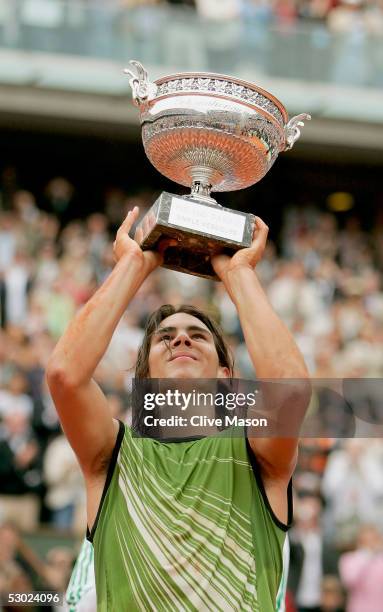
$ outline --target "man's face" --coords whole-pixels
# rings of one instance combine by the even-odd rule
[[[163,319],[152,338],[149,356],[149,377],[154,378],[219,378],[230,377],[229,368],[220,366],[213,335],[205,324],[197,318],[186,313],[180,312]]]

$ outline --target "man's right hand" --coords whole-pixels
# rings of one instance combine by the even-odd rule
[[[116,235],[116,239],[113,245],[114,256],[116,263],[123,257],[128,256],[132,257],[138,260],[143,268],[143,272],[147,275],[162,263],[162,257],[161,253],[149,250],[144,252],[140,246],[143,236],[143,228],[138,228],[135,233],[134,239],[128,235],[132,227],[137,220],[139,215],[139,207],[135,206],[132,210],[129,211],[125,219],[118,230]]]
[[[173,239],[165,239],[160,242],[158,251],[147,250],[143,251],[140,246],[146,231],[144,232],[149,222],[148,214],[145,218],[144,223],[144,227],[137,228],[135,234],[134,239],[128,235],[132,227],[137,220],[139,215],[139,207],[135,206],[127,215],[117,232],[115,241],[113,247],[115,261],[117,262],[123,257],[127,255],[137,259],[140,263],[145,277],[151,273],[156,268],[162,264],[164,250],[169,246],[173,244],[177,244],[177,241]]]

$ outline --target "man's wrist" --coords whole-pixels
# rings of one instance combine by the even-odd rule
[[[131,253],[127,253],[122,255],[116,263],[115,268],[121,269],[134,274],[143,281],[147,277],[148,273],[145,268],[144,262],[143,258]]]
[[[239,265],[226,272],[225,276],[222,280],[227,290],[233,301],[235,301],[235,296],[239,297],[239,294],[243,288],[248,288],[249,284],[253,286],[259,286],[261,288],[255,269],[248,265]]]
[[[121,256],[119,260],[117,261],[113,270],[110,276],[110,280],[113,275],[117,281],[117,285],[124,291],[125,297],[129,301],[133,298],[151,271],[147,270],[143,260],[141,260],[135,256],[128,253],[128,254]]]

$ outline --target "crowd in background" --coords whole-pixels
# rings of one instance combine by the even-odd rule
[[[52,25],[55,17],[65,16],[65,10],[70,15],[73,8],[73,17],[76,13],[76,7],[99,11],[100,15],[104,12],[109,11],[113,13],[127,9],[133,9],[144,6],[162,6],[167,5],[189,7],[205,18],[212,19],[235,19],[243,17],[252,17],[261,21],[266,25],[273,23],[284,25],[292,24],[300,20],[311,20],[328,21],[330,27],[337,31],[344,31],[353,27],[355,21],[372,32],[382,32],[382,20],[383,4],[382,0],[111,0],[107,2],[103,0],[17,0],[21,16],[29,18],[34,12],[36,21],[40,12],[42,16],[42,24],[44,19],[43,14],[45,10],[46,25]],[[9,1],[10,0],[1,0],[5,7]]]
[[[383,4],[380,0],[223,0],[173,0],[163,0],[169,4],[193,6],[202,16],[210,18],[234,18],[244,16],[257,18],[267,23],[274,23],[280,25],[294,24],[299,20],[312,20],[327,21],[329,27],[335,31],[342,31],[351,30],[358,21],[360,27],[365,28],[371,32],[382,32]],[[146,0],[122,0],[122,6],[131,6],[139,4],[145,4]],[[147,0],[148,3],[161,4],[161,0]]]
[[[142,216],[156,197],[151,191],[130,196],[119,189],[109,189],[105,195],[105,207],[82,220],[76,219],[72,204],[75,187],[64,177],[52,177],[39,199],[11,181],[14,174],[10,168],[4,170],[0,204],[0,526],[0,591],[21,586],[24,591],[31,582],[64,590],[75,550],[54,547],[45,560],[38,559],[22,540],[20,533],[34,532],[44,524],[60,532],[83,536],[85,528],[85,497],[83,481],[74,455],[62,433],[44,377],[44,369],[55,344],[78,309],[82,307],[113,269],[112,238],[129,208],[139,203]],[[355,213],[342,220],[336,214],[310,206],[287,208],[277,243],[270,241],[256,271],[275,310],[291,329],[304,356],[313,379],[383,378],[383,216],[378,213],[367,233]],[[301,442],[300,458],[295,477],[295,524],[290,533],[291,559],[289,586],[290,610],[344,610],[347,594],[349,612],[378,612],[383,596],[383,442],[380,438],[362,439],[307,438]],[[148,315],[163,303],[190,303],[204,309],[219,320],[235,357],[236,377],[255,378],[235,309],[222,284],[160,268],[146,280],[120,321],[110,345],[94,376],[107,396],[113,415],[130,423],[128,398],[137,350]]]
[[[202,16],[211,19],[232,19],[250,16],[263,21],[265,24],[272,23],[283,25],[294,23],[299,20],[313,20],[328,21],[330,27],[337,31],[344,31],[353,27],[353,22],[360,19],[360,25],[372,32],[382,32],[382,20],[383,4],[381,0],[118,0],[113,3],[116,8],[122,9],[148,5],[170,5],[192,7]],[[74,0],[89,6],[102,6],[104,0]],[[53,2],[57,2],[60,0],[47,0]]]
[[[264,74],[274,77],[290,78],[347,85],[381,87],[383,83],[382,63],[383,59],[383,0],[107,0],[0,0],[0,47],[111,60],[121,63],[135,57],[148,66],[172,67],[178,71],[210,71],[227,74],[248,74],[255,79]]]
[[[249,12],[263,19],[270,19],[282,23],[293,22],[299,19],[316,19],[323,20],[343,17],[347,20],[349,15],[356,14],[362,12],[367,18],[366,24],[371,20],[371,27],[375,28],[372,22],[373,15],[378,17],[383,8],[382,0],[112,0],[109,5],[119,8],[132,8],[145,5],[161,5],[166,4],[191,7],[195,9],[202,15],[210,18],[233,17],[238,17]],[[90,6],[101,6],[106,3],[102,0],[68,0],[66,1]],[[61,0],[46,0],[46,2],[59,3]],[[36,3],[43,0],[26,0]]]

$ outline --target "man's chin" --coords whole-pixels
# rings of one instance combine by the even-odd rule
[[[194,364],[189,364],[185,365],[178,365],[177,367],[167,368],[167,378],[186,379],[201,378],[201,373],[199,367],[195,367]]]

